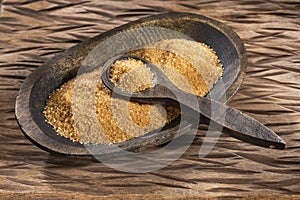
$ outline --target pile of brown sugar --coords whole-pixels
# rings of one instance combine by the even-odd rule
[[[111,66],[110,71],[110,78],[113,83],[121,89],[130,93],[139,92],[149,88],[152,87],[153,83],[154,75],[151,71],[141,60],[137,60],[132,58],[128,58],[130,59],[120,60],[117,61]]]
[[[182,90],[200,96],[205,96],[212,88],[222,75],[223,71],[222,65],[219,60],[214,50],[210,48],[205,44],[193,41],[181,39],[172,39],[159,42],[145,48],[131,52],[132,54],[143,58],[158,66],[177,87]]]
[[[67,82],[51,94],[46,104],[44,112],[47,122],[53,126],[55,131],[60,135],[73,141],[88,144],[102,144],[122,142],[145,134],[154,130],[159,129],[180,115],[180,111],[176,108],[158,105],[143,104],[134,102],[129,102],[122,99],[115,98],[112,93],[102,82],[99,77],[99,71],[83,74]],[[222,73],[222,67],[213,50],[202,44],[197,42],[181,40],[166,40],[157,45],[134,51],[131,53],[140,56],[159,66],[173,83],[182,90],[201,96],[205,96],[220,77]],[[122,76],[135,67],[140,67],[144,65],[136,60],[126,60],[119,63],[115,63],[112,73],[112,80],[126,86],[126,82],[122,82]],[[195,59],[193,64],[187,60],[185,55],[180,53],[175,53],[177,44],[187,46],[184,48],[190,48],[201,49],[205,62]],[[133,91],[139,91],[150,87],[151,83],[151,73],[145,81],[145,84],[140,87],[135,87]],[[195,62],[201,65],[204,63],[211,68],[211,77],[206,77],[202,75],[201,68],[207,70],[207,66],[195,66]],[[85,91],[92,91],[93,96],[87,96]],[[93,114],[97,122],[88,120]],[[92,110],[93,113],[84,113],[85,110]],[[202,52],[207,52],[211,57],[207,56]],[[92,109],[90,103],[85,102],[92,102]],[[200,56],[198,54],[193,56]]]

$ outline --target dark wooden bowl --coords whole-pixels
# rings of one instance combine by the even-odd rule
[[[98,53],[107,53],[108,51],[99,49],[99,44],[109,38],[125,30],[130,30],[139,27],[160,27],[170,29],[182,33],[196,41],[202,42],[208,45],[215,50],[224,68],[223,81],[225,87],[220,87],[217,83],[212,91],[215,100],[219,100],[225,97],[225,103],[236,93],[244,77],[247,63],[245,48],[242,42],[236,33],[229,27],[215,20],[199,15],[187,13],[168,13],[148,17],[126,24],[101,34],[69,49],[40,67],[27,77],[20,90],[16,102],[16,116],[19,124],[26,137],[36,145],[47,151],[66,155],[79,156],[83,156],[90,155],[90,151],[83,145],[57,135],[52,126],[47,123],[43,114],[43,110],[47,99],[53,91],[67,81],[75,77],[80,70],[88,71],[94,67],[93,60],[90,55],[98,49]],[[144,136],[127,141],[115,144],[116,146],[129,151],[139,151],[168,142],[173,138],[178,128],[179,121],[175,120],[158,133],[149,133]],[[106,155],[112,153],[113,149],[108,145],[94,145],[100,155]],[[187,121],[183,123],[188,127],[192,122]],[[86,66],[88,62],[93,63]]]

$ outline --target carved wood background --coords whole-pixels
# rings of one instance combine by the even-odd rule
[[[174,198],[178,197],[193,198],[250,196],[257,198],[275,196],[282,199],[288,197],[300,198],[300,53],[300,25],[299,21],[300,9],[300,2],[296,0],[266,0],[244,1],[226,0],[222,1],[208,0],[199,1],[195,0],[184,1],[174,0],[161,1],[131,0],[121,1],[117,0],[87,1],[69,0],[4,0],[1,4],[0,19],[0,171],[0,197],[16,199],[31,198],[41,199],[53,197],[80,198],[86,197],[121,198],[139,199],[144,198]],[[246,78],[237,95],[231,100],[230,105],[247,113],[260,121],[273,130],[288,142],[285,151],[267,149],[247,144],[223,134],[215,147],[206,158],[198,158],[199,149],[205,134],[205,129],[202,125],[193,144],[181,158],[168,167],[152,173],[144,174],[132,174],[115,171],[92,159],[77,159],[48,154],[30,143],[19,129],[14,113],[15,100],[22,82],[32,71],[57,54],[86,39],[125,23],[145,16],[170,11],[183,11],[201,14],[219,20],[232,27],[245,43],[248,55],[248,70]]]

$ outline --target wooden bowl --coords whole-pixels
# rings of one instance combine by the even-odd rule
[[[47,63],[37,69],[27,77],[20,90],[16,102],[16,116],[19,124],[26,137],[36,145],[47,151],[66,155],[79,156],[84,156],[91,155],[90,151],[83,145],[79,143],[73,142],[59,135],[54,131],[52,126],[47,123],[43,113],[46,101],[51,93],[57,88],[67,81],[75,77],[80,70],[88,71],[95,65],[95,61],[91,55],[96,53],[101,54],[109,52],[98,47],[104,41],[114,36],[122,31],[132,30],[136,28],[155,27],[160,27],[181,33],[194,40],[205,43],[215,50],[224,68],[224,72],[222,78],[223,86],[215,85],[211,92],[215,100],[219,100],[225,97],[225,103],[235,94],[241,84],[244,77],[247,63],[245,48],[242,42],[236,33],[229,27],[215,20],[199,15],[187,13],[168,13],[147,17],[121,26],[101,34],[69,49],[60,55],[56,56]],[[177,131],[179,121],[175,120],[158,133],[149,133],[144,136],[136,138],[123,142],[115,144],[116,146],[129,151],[139,151],[168,142],[173,138]],[[114,149],[107,145],[95,145],[92,147],[97,149],[98,154],[104,156],[113,153]],[[187,121],[182,122],[185,126],[189,126],[192,122]]]

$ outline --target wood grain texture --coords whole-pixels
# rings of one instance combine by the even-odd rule
[[[1,7],[0,26],[0,182],[0,197],[8,199],[64,197],[83,198],[85,194],[89,197],[128,197],[133,199],[148,198],[203,197],[250,197],[258,198],[265,197],[300,198],[300,80],[300,26],[299,22],[300,8],[300,1],[274,0],[236,1],[232,0],[216,1],[212,0],[196,1],[162,1],[128,0],[124,1],[114,0],[109,1],[47,0],[4,0]],[[219,20],[232,27],[245,42],[248,55],[248,72],[242,87],[230,103],[230,105],[249,114],[263,123],[280,135],[288,144],[286,150],[282,151],[261,148],[244,143],[223,134],[210,154],[204,158],[198,158],[199,149],[205,135],[205,126],[201,125],[195,142],[182,157],[171,165],[156,172],[144,174],[134,174],[119,172],[91,159],[76,159],[48,154],[30,143],[20,131],[14,113],[15,99],[23,80],[35,69],[55,55],[88,38],[125,23],[147,15],[160,13],[169,11],[185,11],[201,14]]]

